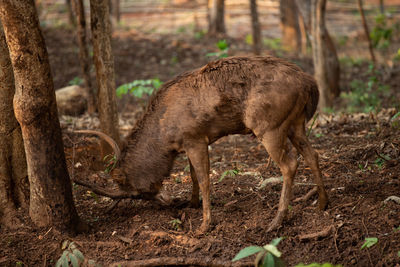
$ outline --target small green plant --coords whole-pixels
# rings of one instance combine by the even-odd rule
[[[150,95],[155,91],[161,87],[162,83],[159,79],[151,79],[147,80],[136,80],[130,83],[124,84],[118,87],[116,91],[117,96],[120,97],[123,95],[130,93],[131,94],[138,98],[142,98],[144,93],[145,94]]]
[[[255,254],[257,254],[254,264],[255,267],[264,267],[285,266],[280,258],[282,253],[276,247],[283,238],[281,237],[275,239],[271,241],[271,243],[266,245],[262,247],[258,246],[250,246],[243,249],[231,260],[234,262]]]
[[[67,83],[69,84],[67,85],[79,85],[83,84],[83,79],[79,77],[75,77]]]
[[[263,44],[269,48],[273,50],[281,50],[282,48],[282,42],[280,38],[264,38],[263,40]]]
[[[115,155],[108,154],[110,155],[106,155],[103,159],[103,160],[106,164],[105,174],[106,173],[110,173],[115,167],[117,163],[117,159]]]
[[[219,182],[220,182],[227,176],[233,177],[237,175],[238,173],[239,175],[239,170],[235,168],[236,169],[227,170],[223,172],[223,173],[218,181]]]
[[[374,161],[375,165],[377,165],[379,169],[381,169],[385,163],[386,161],[390,161],[391,160],[390,156],[383,154],[379,154],[379,157]]]
[[[201,39],[206,35],[207,31],[203,30],[199,30],[201,31],[197,31],[194,33],[194,37],[196,40],[200,40]]]
[[[400,112],[398,112],[390,119],[391,125],[393,128],[398,129],[400,128]]]
[[[342,265],[338,264],[340,265],[334,265],[330,263],[325,263],[321,264],[317,263],[305,264],[301,263],[299,264],[298,264],[294,267],[342,267]]]
[[[387,17],[384,13],[380,14],[375,17],[375,25],[372,29],[370,35],[370,39],[371,37],[372,44],[375,48],[384,49],[388,48],[389,47],[391,38],[393,34],[393,27],[389,25]]]
[[[83,263],[85,258],[84,257],[82,253],[78,250],[74,242],[71,242],[67,240],[63,242],[62,246],[62,250],[64,250],[61,256],[56,263],[55,267],[67,267],[71,265],[74,267],[79,267]]]
[[[221,40],[217,42],[216,45],[219,50],[218,52],[207,53],[206,56],[209,57],[225,58],[228,57],[229,46],[226,40]]]
[[[182,221],[178,219],[174,219],[169,222],[176,231],[180,230],[181,229]]]
[[[367,82],[359,80],[353,80],[350,85],[351,91],[346,93],[347,92],[342,92],[341,95],[342,98],[348,100],[348,111],[352,112],[360,110],[367,113],[372,111],[376,111],[380,109],[381,103],[380,95],[387,95],[389,91],[389,86],[382,84],[380,77],[380,73],[375,69],[371,63],[367,72],[368,78]]]
[[[378,238],[374,237],[366,237],[365,240],[364,244],[361,246],[360,250],[362,250],[366,248],[369,248],[373,246],[378,243]]]

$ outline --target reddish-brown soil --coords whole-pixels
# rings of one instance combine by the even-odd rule
[[[90,232],[73,236],[59,232],[52,228],[36,229],[22,210],[18,215],[25,225],[15,230],[0,229],[0,266],[53,266],[62,253],[61,244],[66,240],[74,241],[87,260],[91,259],[104,266],[118,263],[125,267],[129,261],[148,259],[194,259],[199,263],[213,260],[221,266],[227,266],[236,253],[246,246],[267,244],[276,237],[285,237],[278,247],[286,264],[291,267],[298,263],[327,262],[349,266],[400,266],[400,204],[387,199],[391,196],[400,196],[400,136],[399,121],[389,121],[396,111],[387,109],[379,114],[320,116],[311,133],[310,140],[320,156],[320,163],[331,202],[326,211],[317,211],[315,197],[303,202],[292,202],[288,216],[279,230],[267,233],[266,229],[276,213],[282,184],[262,184],[263,179],[280,176],[280,172],[274,164],[267,165],[268,155],[260,143],[250,136],[230,136],[217,141],[210,150],[212,192],[212,216],[215,224],[206,235],[196,236],[195,232],[201,224],[202,210],[188,207],[187,202],[191,193],[191,180],[187,169],[188,163],[184,155],[179,156],[169,179],[165,180],[164,190],[176,199],[167,207],[148,201],[124,200],[109,212],[112,200],[92,194],[83,187],[74,185],[73,191],[78,212],[82,219],[90,224]],[[158,78],[164,81],[185,70],[200,66],[208,60],[204,54],[214,49],[214,41],[182,39],[166,36],[145,36],[133,32],[116,34],[114,44],[117,85],[137,79]],[[46,30],[45,35],[49,51],[56,88],[62,87],[79,74],[77,47],[72,32],[62,30]],[[74,139],[81,147],[72,149],[72,137],[65,135],[66,152],[71,175],[84,179],[88,178],[91,172],[89,167],[98,153],[89,149],[88,144],[95,144],[95,139],[82,140]],[[142,109],[144,103],[127,98],[119,100],[121,116],[121,131],[125,134],[135,121]],[[304,196],[312,187],[311,172],[300,157],[293,199]],[[82,128],[97,128],[96,120],[87,116],[61,118],[63,129]],[[231,54],[245,53],[251,49],[242,42],[231,40],[232,45]],[[378,243],[368,249],[360,249],[366,237],[378,237]],[[311,59],[291,58],[309,72]],[[224,172],[233,169],[239,170],[238,175],[221,177]],[[400,82],[392,83],[393,96],[399,89]],[[251,266],[253,258],[245,261],[246,265]],[[306,238],[311,234],[317,234],[315,238]],[[389,108],[393,104],[387,100],[386,104]],[[357,78],[357,73],[346,70]],[[379,155],[391,158],[385,161]],[[318,235],[323,231],[327,231],[325,235]]]

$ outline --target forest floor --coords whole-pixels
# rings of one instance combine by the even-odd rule
[[[0,229],[0,266],[53,266],[62,253],[61,245],[65,240],[74,241],[86,259],[91,259],[102,265],[127,266],[129,261],[147,260],[151,259],[165,261],[174,259],[213,263],[222,266],[228,266],[231,260],[242,248],[252,245],[266,245],[274,238],[285,237],[277,247],[282,253],[282,259],[290,266],[300,263],[329,262],[346,266],[400,266],[400,203],[390,200],[392,196],[400,197],[400,121],[392,119],[397,111],[393,99],[399,99],[400,79],[398,75],[385,80],[392,87],[382,104],[384,109],[377,113],[347,113],[321,114],[313,126],[310,136],[311,143],[320,156],[320,164],[330,201],[327,211],[318,211],[315,198],[300,202],[292,201],[289,213],[282,227],[276,231],[265,232],[276,212],[282,183],[263,183],[266,179],[281,176],[278,168],[273,164],[267,165],[268,155],[262,145],[253,137],[235,135],[220,139],[210,148],[213,228],[204,236],[195,236],[195,231],[201,224],[202,210],[190,208],[186,204],[191,194],[191,183],[187,160],[183,154],[177,158],[170,177],[164,181],[164,190],[176,199],[167,208],[149,200],[121,201],[112,211],[107,211],[112,203],[110,199],[98,196],[77,185],[73,186],[74,197],[79,216],[91,225],[89,233],[70,236],[52,229],[36,229],[22,211],[19,215],[25,223],[24,227],[14,230]],[[198,67],[210,60],[204,55],[215,50],[215,40],[159,35],[146,35],[133,31],[122,31],[115,34],[114,43],[116,81],[118,85],[138,79],[160,78],[163,82],[183,71]],[[56,88],[66,86],[68,82],[79,75],[78,49],[72,32],[64,29],[46,29],[45,34]],[[97,143],[95,139],[80,140],[74,151],[71,147],[73,143],[79,141],[64,135],[65,149],[71,176],[82,178],[93,177],[91,171],[99,153],[88,146]],[[125,136],[142,112],[145,101],[125,97],[118,100],[121,131]],[[304,196],[312,187],[311,173],[301,160],[295,180],[293,199]],[[61,116],[61,123],[63,130],[86,128],[98,129],[98,120],[87,115],[73,117]],[[361,63],[357,65],[344,66],[342,82],[345,90],[352,79],[365,79],[369,64]],[[250,54],[250,48],[244,41],[230,40],[229,55]],[[310,58],[301,58],[288,54],[279,54],[300,65],[307,72],[312,72],[312,62]],[[367,249],[361,249],[366,237],[376,237],[379,242]],[[253,258],[242,261],[242,265],[251,266]],[[237,170],[237,174],[223,176],[228,170]],[[130,266],[141,266],[137,263]]]

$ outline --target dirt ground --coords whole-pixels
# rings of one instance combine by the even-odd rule
[[[265,245],[277,237],[285,237],[278,247],[286,264],[291,267],[298,263],[329,262],[346,266],[400,266],[400,204],[390,200],[391,196],[400,196],[400,130],[398,122],[390,120],[397,111],[393,109],[386,109],[377,114],[320,115],[310,134],[310,140],[320,156],[320,163],[330,201],[327,211],[318,211],[315,196],[305,201],[291,203],[289,214],[282,228],[267,234],[266,229],[276,213],[282,183],[263,183],[266,179],[282,176],[274,164],[267,165],[268,155],[260,143],[250,136],[230,136],[221,139],[211,146],[210,153],[212,188],[212,207],[213,227],[206,235],[196,236],[195,231],[201,224],[202,210],[190,208],[187,204],[191,194],[191,180],[189,176],[188,163],[184,155],[178,156],[170,177],[164,183],[164,190],[175,198],[172,205],[165,207],[153,202],[141,200],[123,201],[109,211],[112,201],[89,192],[84,187],[73,185],[73,192],[79,216],[91,225],[89,233],[70,236],[52,229],[36,229],[23,212],[19,214],[25,225],[17,230],[0,229],[0,266],[53,266],[62,253],[61,245],[65,240],[74,241],[87,260],[91,259],[103,266],[127,266],[129,261],[148,260],[192,260],[192,267],[208,262],[214,266],[230,266],[230,261],[242,248],[252,245]],[[118,31],[114,37],[115,67],[117,85],[139,79],[159,78],[164,81],[185,70],[201,66],[209,60],[204,54],[215,50],[215,40],[201,40],[163,35],[147,35],[132,31]],[[77,58],[78,49],[72,31],[61,29],[45,29],[45,34],[56,88],[61,88],[80,73]],[[65,134],[64,139],[67,158],[71,175],[85,179],[93,174],[90,168],[97,153],[89,149],[89,145],[96,144],[96,139],[76,140]],[[119,101],[121,132],[126,135],[142,111],[144,103],[128,97]],[[311,172],[301,158],[295,181],[293,200],[302,197],[312,188]],[[62,130],[98,127],[98,119],[84,115],[77,117],[61,117]],[[232,40],[229,54],[233,55],[249,53],[250,47],[242,41]],[[313,64],[309,58],[300,58],[284,55],[311,73]],[[346,68],[343,84],[362,73],[368,66],[362,66],[358,69]],[[392,86],[391,96],[399,100],[400,80],[396,75],[390,82]],[[378,237],[378,243],[370,248],[360,250],[366,237]],[[248,258],[237,265],[251,266],[253,259]],[[222,176],[225,171],[237,169],[239,174]],[[394,107],[393,101],[389,100],[383,103],[386,108]],[[72,150],[72,144],[79,141],[78,148]]]

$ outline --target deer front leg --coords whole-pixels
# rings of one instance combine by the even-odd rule
[[[211,223],[211,207],[210,194],[209,165],[208,145],[204,139],[204,141],[196,140],[193,140],[186,142],[185,147],[186,152],[191,164],[191,174],[193,168],[194,177],[192,175],[193,183],[193,190],[195,194],[195,182],[193,177],[197,178],[200,188],[202,196],[203,214],[203,221],[198,233],[204,233],[208,231]],[[194,193],[191,200],[196,197]],[[198,200],[198,194],[197,196],[197,202]],[[193,201],[196,202],[196,200]]]
[[[192,181],[192,192],[191,201],[191,205],[193,208],[197,208],[200,206],[199,195],[199,184],[198,180],[196,176],[196,173],[190,160],[189,158],[190,172],[190,173]]]

